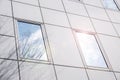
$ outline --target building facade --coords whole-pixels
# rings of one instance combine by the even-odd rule
[[[0,3],[0,80],[120,80],[120,40],[120,0],[1,0]]]

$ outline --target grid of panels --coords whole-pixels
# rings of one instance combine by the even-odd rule
[[[11,3],[11,0],[2,0],[1,2],[0,11],[0,15],[1,19],[0,26],[2,26],[0,30],[0,41],[2,45],[1,47],[0,45],[0,65],[1,63],[0,68],[2,73],[0,73],[1,77],[2,80],[32,80],[36,79],[51,80],[72,80],[76,79],[78,80],[82,78],[84,80],[92,80],[98,79],[102,80],[106,79],[113,80],[119,80],[120,73],[120,69],[118,67],[120,64],[116,64],[119,60],[119,53],[118,55],[120,45],[119,38],[120,15],[119,11],[108,10],[103,8],[103,7],[95,5],[92,5],[94,1],[93,2],[85,3],[74,2],[66,0],[51,0],[53,1],[47,0],[49,1],[41,0],[31,0],[33,1],[27,0],[13,0]],[[23,20],[31,22],[35,22],[44,24],[45,29],[46,27],[47,38],[49,42],[48,46],[50,47],[52,58],[50,63],[35,61],[25,61],[19,60],[18,54],[18,50],[17,45],[18,47],[17,39],[16,34],[17,36],[16,29],[16,21],[14,21],[18,19],[19,20]],[[110,64],[112,67],[111,71],[108,70],[92,68],[86,68],[84,62],[81,58],[81,54],[82,54],[78,49],[76,42],[74,33],[74,29],[83,30],[81,31],[88,32],[96,32],[99,39],[103,49],[109,60]],[[112,46],[111,48],[109,45],[110,43]],[[105,16],[100,16],[101,14]],[[99,28],[102,26],[104,28]],[[110,31],[109,29],[108,31],[109,27],[110,25]],[[13,68],[11,72],[11,67]],[[101,3],[97,3],[102,5],[103,6]],[[86,1],[88,0],[84,0],[82,1]],[[115,43],[116,41],[116,45],[114,45]],[[116,55],[114,54],[112,53],[116,53]],[[55,5],[52,4],[55,3]]]

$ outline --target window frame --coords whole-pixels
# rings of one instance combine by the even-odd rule
[[[76,43],[78,47],[80,54],[81,57],[85,68],[95,69],[102,70],[108,70],[106,71],[111,70],[112,70],[112,67],[107,56],[103,47],[101,43],[97,34],[98,33],[93,32],[85,31],[74,29],[73,28],[73,33],[75,37]],[[77,38],[76,32],[77,33],[82,33],[90,35],[92,35],[96,38],[95,39],[100,51],[101,51],[101,54],[103,58],[106,65],[106,67],[92,66],[87,65],[84,55],[84,52],[83,52],[78,39]]]
[[[16,19],[18,18],[14,19],[15,30],[15,34],[17,47],[17,55],[19,60],[26,61],[38,62],[51,63],[52,62],[51,51],[50,53],[50,48],[48,40],[46,31],[45,26],[43,23],[33,21],[21,19]],[[18,22],[22,22],[35,25],[39,25],[41,31],[43,42],[45,48],[47,59],[47,60],[36,59],[28,58],[24,58],[20,56],[20,49],[18,48],[20,48],[19,44],[20,46],[19,41],[19,27],[18,29],[19,25],[18,27]]]

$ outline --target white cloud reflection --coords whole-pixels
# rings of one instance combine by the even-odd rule
[[[93,66],[102,67],[106,67],[106,64],[103,57],[101,52],[99,48],[95,38],[94,35],[90,35],[82,33],[76,33],[79,43],[81,48],[86,62],[88,66]]]
[[[23,25],[26,23],[20,23],[23,24],[18,27],[21,28],[19,27],[23,28],[20,26],[29,27],[31,28],[24,28],[24,31],[21,30],[23,29],[19,30],[20,34],[19,32],[20,38],[19,42],[20,44],[20,49],[21,57],[31,59],[32,59],[47,60],[47,56],[43,40],[43,37],[39,26],[37,24],[36,27],[39,27],[35,29],[33,28],[36,26],[33,27],[29,25],[30,26],[26,25],[28,26]]]

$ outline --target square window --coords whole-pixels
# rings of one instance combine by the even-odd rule
[[[91,34],[79,33],[78,31],[76,34],[78,41],[78,42],[83,53],[83,56],[85,60],[87,66],[98,67],[108,68],[107,67],[107,66],[104,58],[101,51],[95,36]]]
[[[111,9],[118,10],[118,8],[115,1],[113,0],[103,0],[103,4],[105,8]]]
[[[18,35],[19,33],[18,37],[19,41],[20,54],[20,58],[24,59],[28,59],[43,60],[47,60],[47,55],[44,42],[42,30],[41,25],[37,25],[35,24],[29,23],[18,21]]]

